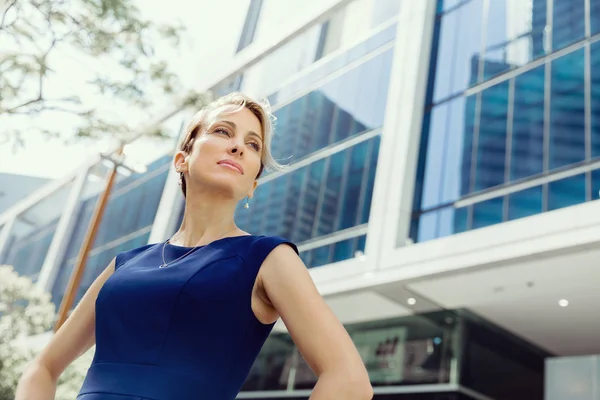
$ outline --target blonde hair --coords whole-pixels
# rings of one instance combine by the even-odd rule
[[[257,118],[261,125],[263,141],[263,145],[260,170],[256,178],[260,177],[265,168],[270,171],[279,170],[284,167],[273,158],[271,150],[271,146],[274,129],[275,117],[272,113],[270,103],[266,100],[258,101],[247,95],[239,92],[233,92],[215,100],[195,114],[188,126],[183,140],[180,146],[180,150],[189,154],[191,152],[193,143],[199,132],[205,131],[212,121],[220,115],[224,113],[235,113],[245,108],[252,112]],[[181,186],[184,196],[186,195],[186,183],[182,172],[181,179]]]

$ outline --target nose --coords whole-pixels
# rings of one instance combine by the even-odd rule
[[[242,156],[243,154],[243,147],[236,143],[235,143],[230,147],[229,152],[230,154],[235,155]]]

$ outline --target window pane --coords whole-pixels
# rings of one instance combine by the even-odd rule
[[[544,65],[516,77],[513,113],[513,125],[511,153],[510,179],[515,180],[541,173],[543,169],[544,91]]]
[[[473,0],[465,3],[457,9],[441,17],[439,42],[437,50],[436,73],[434,95],[434,103],[455,93],[461,92],[477,81],[478,69],[478,62],[481,44],[483,8],[483,0]]]
[[[422,210],[456,200],[470,191],[471,158],[473,139],[476,96],[462,97],[435,107],[425,118],[421,145],[422,153],[419,158],[419,170],[417,178],[415,204],[417,208]]]
[[[553,25],[552,29],[553,35],[553,51],[562,48],[581,39],[585,36],[585,0],[554,0],[553,5]]]
[[[72,180],[36,204],[24,211],[16,217],[9,231],[0,264],[12,265],[17,274],[30,277],[35,282],[39,276],[60,219],[62,215],[73,185]]]
[[[438,12],[440,12],[448,10],[456,6],[466,0],[438,0]]]
[[[508,82],[504,82],[483,91],[481,98],[479,133],[477,149],[477,164],[475,170],[475,191],[486,189],[503,184],[505,180],[505,170],[507,130],[508,100],[508,93],[509,87]]]
[[[595,170],[591,172],[591,198],[592,200],[596,200],[600,198],[600,170]]]
[[[545,10],[542,18],[534,18],[532,0],[509,1],[505,0],[489,1],[488,20],[484,69],[484,78],[486,79],[512,68],[526,64],[543,53],[543,32],[545,25]]]
[[[548,186],[548,209],[552,210],[574,205],[585,202],[586,194],[585,186],[586,188],[585,175],[583,174],[577,176],[549,183]]]
[[[585,159],[584,75],[584,50],[580,49],[552,62],[551,95],[550,126],[550,169],[557,168],[581,161]]]
[[[480,228],[499,223],[503,221],[503,209],[504,199],[503,197],[499,197],[473,205],[473,216],[472,229]]]
[[[439,221],[438,237],[450,236],[449,235],[463,232],[467,230],[468,208],[465,207],[461,208],[448,207],[439,211],[440,216]]]
[[[419,218],[417,240],[417,242],[422,242],[435,239],[437,238],[439,216],[438,211],[434,211],[422,214]]]
[[[240,202],[236,210],[236,220],[241,228],[250,232],[259,232],[269,235],[277,235],[285,237],[297,243],[339,230],[352,227],[362,223],[361,216],[371,211],[362,207],[372,195],[372,163],[367,160],[379,143],[379,137],[374,137],[324,159],[260,184],[255,193],[250,212],[243,208],[244,202]],[[250,213],[252,217],[244,217]]]
[[[592,146],[591,153],[592,157],[600,157],[600,42],[595,42],[591,47],[591,66],[590,70],[591,74],[591,138]],[[597,18],[600,18],[600,9]],[[600,5],[600,0],[596,2]]]
[[[542,188],[541,186],[514,193],[509,196],[509,202],[508,219],[512,220],[525,217],[532,215],[542,213]]]
[[[319,88],[297,99],[275,111],[277,119],[277,139],[273,141],[273,154],[276,159],[282,159],[294,162],[328,145],[336,143],[361,132],[382,126],[385,109],[392,57],[392,52],[388,51],[358,66]]]
[[[596,34],[600,32],[600,0],[590,0],[590,19],[591,33],[592,35]]]

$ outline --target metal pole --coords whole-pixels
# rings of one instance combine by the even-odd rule
[[[83,243],[79,253],[64,296],[59,309],[57,321],[54,328],[55,333],[62,326],[68,317],[69,311],[73,305],[86,265],[89,253],[93,246],[98,229],[103,217],[104,211],[114,183],[117,173],[117,169],[120,163],[115,161],[112,168],[107,177],[104,190],[98,200],[93,214]],[[115,153],[119,158],[122,153],[123,149],[122,147]]]

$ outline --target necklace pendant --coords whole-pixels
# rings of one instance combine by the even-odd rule
[[[164,268],[168,265],[166,264],[162,264],[158,267],[160,268]]]

